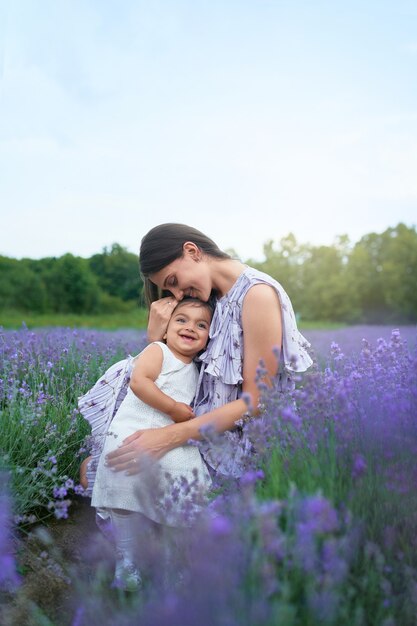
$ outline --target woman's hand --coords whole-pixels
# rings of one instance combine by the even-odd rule
[[[149,342],[157,341],[161,341],[165,334],[169,320],[173,310],[177,303],[176,299],[172,296],[167,297],[155,301],[151,304],[147,332]]]
[[[141,468],[141,460],[146,462],[146,457],[158,460],[172,449],[171,440],[169,433],[170,426],[152,429],[138,430],[124,440],[122,446],[106,455],[106,466],[110,468],[114,471],[124,471],[128,474],[135,474],[139,472]]]

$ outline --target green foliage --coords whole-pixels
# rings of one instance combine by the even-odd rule
[[[351,610],[358,611],[358,624],[394,624],[390,620],[384,621],[386,601],[391,592],[391,585],[386,576],[396,568],[401,569],[401,565],[387,547],[387,519],[398,520],[398,533],[403,535],[404,561],[411,563],[414,556],[411,546],[410,531],[401,521],[409,517],[409,512],[415,504],[406,501],[402,494],[397,494],[387,487],[381,479],[378,463],[372,464],[372,459],[368,459],[367,471],[360,478],[346,472],[349,461],[337,449],[337,441],[331,428],[314,450],[307,439],[296,451],[277,446],[272,449],[269,460],[264,464],[264,479],[257,487],[257,496],[265,502],[286,500],[293,491],[306,495],[322,494],[340,511],[346,510],[346,519],[354,519],[358,525],[356,533],[350,539],[357,548],[361,545],[350,565],[350,575],[345,586],[345,607],[340,606],[339,621],[330,623],[351,624]],[[301,579],[302,586],[299,590],[298,600],[303,597],[303,589],[308,581]],[[396,608],[405,615],[411,610],[405,606]],[[401,589],[405,584],[401,578],[398,582]],[[414,623],[413,618],[400,623]],[[368,616],[365,622],[364,615]]]
[[[290,294],[295,309],[302,319],[311,320],[336,321],[352,321],[356,316],[356,311],[347,273],[346,268],[349,251],[349,242],[347,236],[339,237],[333,246],[322,246],[316,247],[306,244],[300,245],[292,233],[280,241],[277,248],[270,240],[264,247],[265,261],[255,265],[261,270],[275,277]]]
[[[0,424],[0,467],[7,467],[10,474],[15,513],[26,523],[32,514],[40,518],[52,515],[61,504],[64,510],[69,502],[62,500],[77,482],[81,456],[86,454],[84,447],[91,427],[77,410],[77,398],[89,389],[110,364],[126,356],[127,352],[122,338],[115,342],[97,333],[58,329],[48,333],[32,333],[25,331],[11,335],[0,334]],[[56,490],[65,489],[65,495],[57,495]],[[102,340],[106,346],[103,351]]]
[[[18,260],[0,256],[0,307],[1,311],[43,314],[60,314],[129,313],[134,306],[138,306],[142,284],[139,274],[138,264],[136,255],[129,253],[118,244],[114,244],[109,252],[105,249],[102,254],[94,255],[90,260],[66,254],[59,258],[50,257],[38,260],[24,259]]]
[[[395,228],[390,228],[381,234],[371,233],[365,236],[352,248],[346,235],[338,237],[332,246],[300,245],[292,234],[280,240],[278,247],[270,240],[264,247],[265,261],[251,264],[277,279],[290,294],[295,310],[302,320],[317,320],[347,322],[390,323],[413,322],[417,321],[417,291],[416,287],[417,265],[417,233],[415,227],[409,227],[399,223]]]
[[[88,263],[86,260],[68,253],[56,260],[53,266],[46,276],[48,288],[48,293],[53,310],[59,313],[91,313],[98,310],[99,298],[99,288],[96,279],[89,268]]]
[[[394,228],[389,228],[381,234],[372,233],[363,237],[355,246],[349,258],[348,271],[352,279],[356,279],[356,291],[362,319],[371,322],[390,321],[417,321],[417,291],[416,287],[417,265],[417,233],[415,228],[409,228],[400,223]]]
[[[17,308],[23,311],[40,311],[45,310],[47,303],[47,295],[45,285],[37,273],[31,268],[30,263],[26,258],[21,261],[4,257],[0,257],[0,306],[2,309],[7,308]]]
[[[302,276],[301,269],[309,256],[309,247],[298,243],[294,235],[292,233],[281,239],[276,247],[271,239],[265,244],[263,249],[265,260],[261,263],[248,260],[248,264],[276,278],[291,295],[291,299],[294,305],[294,308],[298,311],[302,302],[304,286],[302,280]]]
[[[139,274],[138,257],[115,242],[108,251],[106,247],[101,254],[97,254],[91,257],[89,261],[90,268],[95,275],[101,289],[108,294],[123,301],[136,301],[137,303],[142,291],[143,283]]]
[[[249,260],[249,264],[276,278],[289,293],[296,312],[302,322],[317,321],[340,323],[364,322],[369,323],[400,323],[417,321],[417,233],[415,227],[408,227],[401,223],[379,234],[370,232],[352,247],[346,235],[337,238],[332,246],[314,246],[310,244],[300,244],[291,232],[277,243],[270,239],[264,246],[265,261],[260,262]],[[86,259],[67,254],[59,258],[47,258],[39,260],[0,258],[0,310],[5,311],[20,311],[24,313],[94,314],[127,313],[134,306],[142,305],[143,282],[140,277],[137,256],[115,242],[110,249],[104,248],[102,252]]]
[[[333,246],[323,246],[311,248],[305,262],[301,268],[303,290],[301,296],[301,307],[308,319],[339,320],[350,320],[354,314],[354,309],[348,287],[348,282],[346,270],[346,262],[349,242],[346,236],[338,239]]]

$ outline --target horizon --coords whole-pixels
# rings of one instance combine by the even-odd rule
[[[103,245],[100,251],[94,251],[90,254],[86,256],[77,254],[69,250],[64,251],[60,254],[56,255],[48,255],[35,257],[31,256],[23,256],[17,257],[4,254],[0,251],[0,256],[17,260],[29,259],[30,260],[40,260],[48,258],[58,258],[67,254],[82,258],[88,259],[97,254],[102,254],[106,251],[110,251],[113,245],[118,245],[128,252],[139,256],[139,245],[137,253],[116,241]],[[333,242],[327,243],[314,243],[298,239],[294,233],[287,233],[281,238],[285,238],[294,235],[296,240],[297,244],[316,248],[319,247],[331,247],[336,245],[338,239],[345,236],[347,234],[339,234],[335,236]],[[261,263],[265,260],[265,256],[262,252],[262,258],[254,258],[237,255],[240,260],[244,261],[253,261],[257,263]],[[362,234],[355,242],[349,238],[349,246],[351,249],[364,237],[372,233],[366,233]],[[391,228],[395,228],[404,222],[398,222],[375,234],[380,235],[387,230]],[[238,253],[231,247],[222,249],[226,252],[231,253]],[[416,230],[417,227],[414,223],[413,225],[403,224],[408,228]],[[279,244],[279,240],[272,240],[274,244]],[[264,242],[263,246],[267,244],[269,240]]]

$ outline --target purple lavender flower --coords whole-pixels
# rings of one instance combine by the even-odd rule
[[[263,479],[264,477],[264,472],[261,470],[250,470],[245,473],[240,479],[241,486],[242,485],[252,485],[256,482]]]
[[[318,495],[308,496],[300,503],[299,512],[299,516],[308,527],[315,533],[332,533],[339,529],[339,525],[337,513],[328,500],[319,494]]]
[[[361,454],[357,453],[355,456],[352,469],[352,477],[355,479],[359,478],[366,472],[367,468],[367,464],[365,459]]]
[[[11,590],[18,586],[20,582],[19,576],[17,575],[16,568],[15,559],[12,551],[10,531],[11,525],[11,510],[9,497],[7,491],[5,474],[0,474],[0,589]]]
[[[67,489],[63,486],[59,486],[61,487],[54,487],[53,492],[54,497],[62,499],[63,498],[67,495]]]
[[[220,515],[215,515],[212,520],[210,530],[215,535],[228,535],[232,532],[233,526],[231,521],[227,517]]]

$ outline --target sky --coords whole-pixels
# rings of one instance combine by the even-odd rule
[[[70,252],[87,258],[116,242],[136,253],[143,235],[157,223],[182,222],[204,231],[223,249],[233,249],[243,260],[263,258],[263,245],[293,233],[301,244],[332,245],[337,236],[347,234],[353,243],[369,232],[380,232],[401,222],[414,227],[417,221],[417,0],[280,0],[41,0],[0,0],[0,254],[17,258],[57,256]]]

